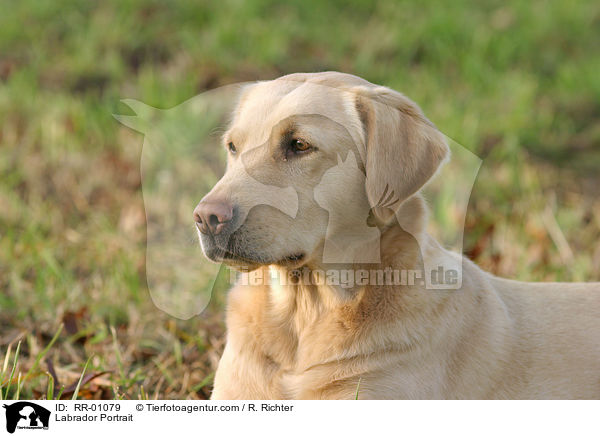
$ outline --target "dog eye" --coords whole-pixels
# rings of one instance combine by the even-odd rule
[[[232,155],[237,153],[237,150],[233,142],[229,142],[228,144],[228,148]]]
[[[296,153],[300,153],[308,151],[312,148],[307,142],[301,139],[293,139],[290,144],[291,149]]]

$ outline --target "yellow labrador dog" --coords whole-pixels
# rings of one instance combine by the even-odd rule
[[[600,283],[525,283],[498,278],[446,250],[425,232],[427,213],[420,191],[450,156],[445,139],[412,101],[399,93],[347,74],[327,72],[295,75],[244,86],[223,141],[229,153],[227,173],[195,208],[194,215],[204,253],[213,261],[225,263],[244,272],[228,296],[227,343],[216,374],[212,399],[489,399],[600,399]],[[459,274],[450,274],[447,289],[432,289],[419,279],[432,271],[427,264],[452,269],[460,266]],[[354,275],[350,285],[339,278]]]

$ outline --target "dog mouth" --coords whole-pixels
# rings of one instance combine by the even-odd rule
[[[251,263],[253,264],[258,263],[251,256],[247,256],[239,254],[232,250],[223,248],[216,245],[214,245],[207,249],[204,249],[204,253],[206,257],[215,262],[234,263]]]
[[[257,254],[246,253],[242,254],[219,248],[212,252],[210,257],[213,261],[236,265],[275,265],[291,267],[296,267],[302,264],[302,263],[306,256],[302,253],[298,253],[286,256],[280,259],[266,258]]]
[[[305,255],[302,253],[297,253],[295,254],[289,255],[282,258],[270,258],[266,259],[259,256],[258,255],[259,259],[252,257],[251,258],[254,265],[275,265],[287,268],[293,269],[301,267],[304,263]]]
[[[287,256],[280,260],[272,263],[280,266],[297,268],[302,265],[306,257],[304,253],[297,253],[292,255]]]
[[[226,248],[225,248],[214,243],[203,245],[203,250],[206,257],[214,262],[222,262],[230,266],[241,266],[256,267],[262,265],[276,265],[290,267],[297,267],[302,264],[306,257],[304,253],[295,253],[279,258],[275,258],[257,253],[242,252],[231,244],[227,244]]]

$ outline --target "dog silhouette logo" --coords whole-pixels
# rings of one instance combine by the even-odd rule
[[[6,417],[6,428],[9,433],[14,433],[16,429],[48,429],[51,412],[43,407],[31,402],[22,401],[8,405],[4,405]]]

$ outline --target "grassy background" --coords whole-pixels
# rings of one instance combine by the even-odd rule
[[[0,276],[0,357],[9,354],[1,380],[4,396],[41,397],[48,395],[49,375],[69,398],[88,358],[87,374],[96,378],[83,382],[78,396],[89,398],[206,398],[222,344],[222,293],[216,294],[207,312],[189,321],[177,321],[152,306],[145,283],[144,256],[145,223],[139,169],[142,136],[117,123],[110,114],[129,112],[118,100],[131,97],[167,109],[205,90],[239,81],[273,78],[289,72],[336,69],[400,90],[416,101],[443,132],[484,159],[467,218],[465,252],[486,269],[500,275],[525,280],[600,280],[600,255],[600,4],[596,1],[432,1],[428,2],[291,0],[285,4],[267,0],[179,1],[163,2],[134,0],[76,1],[0,0]],[[6,384],[19,340],[20,353],[11,387]],[[63,323],[64,327],[47,353],[42,352]]]

